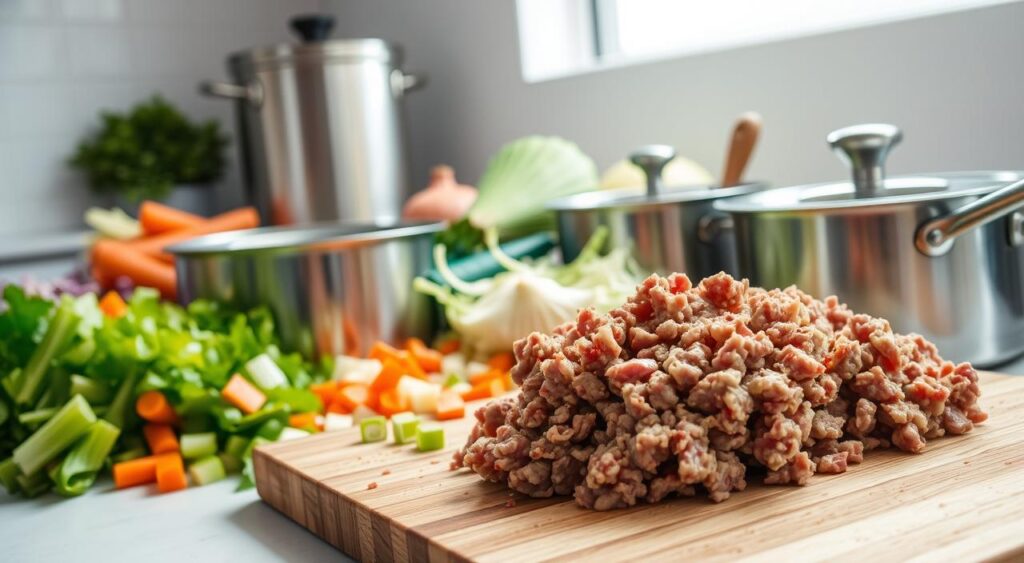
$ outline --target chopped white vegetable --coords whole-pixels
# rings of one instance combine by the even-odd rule
[[[374,359],[366,359],[342,355],[336,356],[333,377],[334,380],[365,384],[369,385],[377,376],[383,367],[381,361]]]
[[[310,435],[310,432],[301,429],[290,427],[285,427],[281,432],[278,438],[278,441],[287,441],[302,438]]]
[[[442,368],[441,370],[443,374],[456,374],[464,376],[466,375],[466,357],[461,353],[457,352],[443,356],[442,361]]]
[[[265,354],[260,354],[246,363],[246,369],[256,384],[263,389],[272,389],[288,385],[288,381],[286,376],[269,355]]]
[[[460,395],[469,391],[472,389],[472,385],[467,382],[461,382],[453,385],[449,388],[454,392],[460,394]]]
[[[489,371],[490,367],[486,363],[475,361],[471,361],[466,364],[465,372],[464,370],[463,375],[467,377],[475,375]]]
[[[376,416],[379,414],[372,409],[364,405],[358,405],[352,413],[351,415],[355,424],[359,423],[364,419]]]
[[[441,385],[408,376],[404,376],[399,380],[398,387],[399,394],[415,413],[423,414],[428,413],[435,413],[437,410],[437,406],[441,391]]]
[[[323,427],[325,432],[333,432],[348,429],[353,427],[355,422],[353,416],[351,415],[335,413],[328,413],[325,418]]]

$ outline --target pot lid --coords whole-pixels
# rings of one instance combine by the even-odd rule
[[[981,171],[933,173],[885,178],[884,165],[889,151],[902,140],[902,132],[895,126],[887,124],[863,124],[840,129],[828,135],[827,140],[837,154],[851,166],[852,181],[812,184],[773,189],[715,203],[719,210],[735,213],[752,213],[764,211],[818,211],[859,208],[938,201],[959,197],[987,194],[1023,178],[1024,171]]]
[[[373,61],[400,66],[402,55],[400,47],[379,38],[329,39],[334,20],[329,16],[304,16],[291,19],[291,26],[301,39],[301,43],[287,43],[255,48],[234,53],[229,56],[230,64],[238,66],[250,66],[258,69],[275,68],[301,63],[350,62]]]
[[[713,200],[732,197],[763,189],[765,185],[761,183],[746,183],[728,187],[706,186],[664,186],[661,178],[662,170],[676,155],[674,148],[667,145],[647,145],[636,150],[630,156],[630,160],[644,171],[647,182],[646,187],[640,186],[625,188],[587,192],[553,200],[546,205],[548,209],[558,211],[577,211],[619,208],[636,208]]]

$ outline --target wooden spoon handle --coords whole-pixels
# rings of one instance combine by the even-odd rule
[[[745,169],[756,144],[760,133],[762,120],[760,115],[755,112],[748,112],[743,114],[738,118],[733,130],[727,154],[721,185],[725,187],[736,185],[740,183]]]

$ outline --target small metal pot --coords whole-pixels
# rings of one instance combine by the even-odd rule
[[[945,357],[989,367],[1024,352],[1024,218],[1017,209],[1024,203],[1024,173],[1013,171],[961,172],[885,178],[883,165],[890,148],[903,138],[898,128],[890,125],[860,125],[830,133],[828,141],[852,166],[853,181],[781,188],[716,203],[716,208],[733,216],[741,274],[762,287],[783,287],[793,284],[816,296],[835,294],[855,311],[887,318],[898,332],[917,332],[934,342]]]
[[[222,233],[198,238],[169,248],[176,256],[180,300],[185,303],[204,297],[240,307],[268,306],[274,315],[283,346],[312,358],[327,354],[363,354],[377,340],[395,343],[412,336],[428,339],[436,326],[435,309],[429,298],[412,291],[412,279],[429,268],[433,235],[445,227],[441,222],[387,226],[368,224],[321,224],[304,227],[272,227]]]
[[[633,163],[641,167],[647,176],[646,192],[643,188],[590,192],[553,201],[548,207],[556,212],[561,251],[566,262],[575,258],[598,228],[603,226],[609,229],[608,248],[627,247],[644,273],[653,272],[661,273],[684,272],[696,280],[721,271],[736,274],[737,268],[733,235],[726,222],[713,209],[713,201],[734,197],[763,189],[764,184],[748,183],[729,187],[665,188],[661,186],[661,170],[675,155],[674,148],[663,145],[653,145],[640,148],[630,156]]]

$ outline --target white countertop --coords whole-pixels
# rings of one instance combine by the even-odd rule
[[[109,480],[99,482],[84,496],[66,500],[51,494],[28,500],[0,493],[0,560],[8,562],[69,561],[137,561],[156,562],[243,561],[351,561],[340,552],[262,502],[254,489],[236,493],[237,477],[232,477],[221,482],[162,495],[148,486],[116,491]]]

